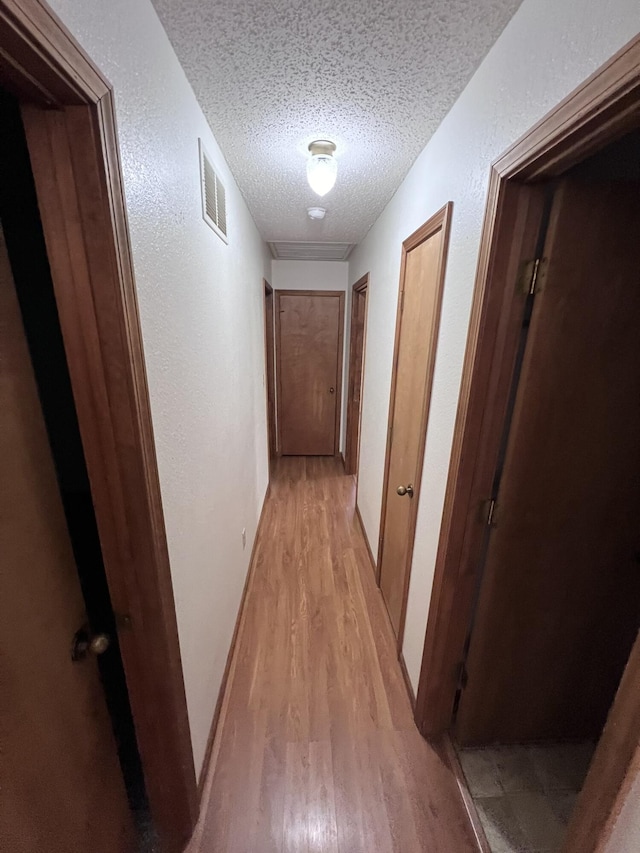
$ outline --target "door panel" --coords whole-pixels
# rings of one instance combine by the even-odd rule
[[[379,567],[380,587],[396,634],[401,642],[412,552],[429,405],[439,322],[441,295],[447,239],[448,207],[439,214],[434,226],[433,220],[426,224],[427,236],[411,248],[407,248],[401,282],[401,297],[395,355],[395,384],[393,389],[390,422],[391,435],[388,453],[382,516]],[[401,496],[396,492],[399,486],[411,486],[415,494]]]
[[[277,295],[278,405],[279,452],[284,455],[334,455],[337,451],[341,394],[342,350],[342,332],[344,313],[344,292],[278,291]]]
[[[30,853],[42,849],[50,853],[118,853],[133,850],[133,828],[112,731],[95,659],[71,662],[71,639],[87,619],[17,300],[4,240],[0,229],[0,483],[0,549],[4,570],[0,571],[0,664],[2,744],[2,795],[0,799],[0,837],[13,853]]]
[[[598,737],[640,623],[640,525],[640,363],[638,345],[640,322],[640,194],[637,184],[586,184],[566,179],[557,190],[546,242],[548,272],[534,304],[498,497],[497,522],[490,539],[467,664],[468,684],[462,695],[456,727],[461,744]]]

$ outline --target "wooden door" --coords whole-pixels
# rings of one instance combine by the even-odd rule
[[[546,241],[547,271],[540,290],[536,292],[497,501],[496,525],[491,532],[467,663],[468,683],[462,694],[455,730],[462,744],[598,737],[640,624],[640,336],[640,192],[637,184],[587,184],[566,178],[557,191]]]
[[[269,456],[272,460],[276,455],[277,451],[276,440],[276,421],[275,414],[276,406],[275,383],[275,353],[273,295],[273,289],[265,280],[264,303],[265,325],[265,353],[266,365],[267,419]]]
[[[344,304],[344,293],[332,291],[276,291],[276,318],[278,393],[277,409],[278,415],[279,453],[283,455],[335,455],[338,451],[340,420]]]
[[[389,425],[378,562],[380,587],[400,646],[402,638],[416,520],[429,407],[437,341],[451,205],[449,204],[404,242],[403,251],[390,408]],[[406,490],[401,496],[397,489]]]
[[[3,236],[0,229],[0,551],[3,560],[0,570],[0,759],[0,846],[12,853],[88,853],[123,853],[133,849],[132,821],[97,666],[94,658],[71,662],[73,634],[86,623],[87,618],[70,541]]]
[[[361,419],[361,401],[364,359],[366,311],[367,299],[368,275],[354,285],[352,292],[352,299],[347,406],[347,415],[345,453],[345,469],[347,474],[357,474],[358,464],[360,423]]]

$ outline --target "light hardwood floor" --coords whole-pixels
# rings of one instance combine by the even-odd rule
[[[212,758],[212,771],[204,789],[203,816],[190,849],[202,853],[384,853],[388,851],[465,853],[476,849],[453,774],[415,727],[387,619],[354,510],[354,482],[335,459],[289,457],[277,462],[256,548],[254,564]]]

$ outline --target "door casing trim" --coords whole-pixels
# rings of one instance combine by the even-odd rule
[[[122,181],[112,87],[49,7],[39,0],[0,0],[0,84],[20,100],[60,320],[112,603],[120,622],[119,640],[151,811],[166,850],[179,851],[191,834],[198,814],[197,792],[146,375]]]
[[[507,150],[491,167],[487,200],[453,444],[415,712],[416,723],[425,736],[436,737],[448,732],[457,684],[457,667],[462,658],[470,618],[484,530],[478,518],[478,505],[490,494],[516,347],[516,329],[523,299],[514,286],[521,263],[532,256],[543,207],[542,181],[551,180],[640,124],[640,35],[631,41]],[[640,644],[636,642],[571,823],[564,849],[565,853],[585,853],[602,849],[630,783],[632,767],[640,764],[640,699],[629,694],[640,677]]]
[[[381,581],[382,557],[392,441],[392,430],[397,384],[399,349],[402,321],[402,302],[406,275],[407,257],[410,252],[438,232],[442,231],[442,242],[439,256],[433,322],[430,330],[429,369],[426,379],[421,414],[419,447],[413,496],[410,507],[409,545],[405,567],[402,605],[397,640],[397,650],[401,654],[404,631],[419,500],[432,389],[437,349],[442,299],[448,251],[453,203],[450,201],[403,241],[399,283],[387,433],[383,487],[377,559],[377,582],[379,587]]]
[[[366,339],[369,299],[368,294],[369,273],[365,273],[351,288],[351,310],[349,336],[349,354],[348,359],[349,367],[347,379],[347,396],[345,418],[346,422],[345,443],[345,454],[343,459],[346,473],[356,475],[356,504],[357,502],[357,488],[361,422],[362,418],[362,408],[365,358],[366,354]],[[354,418],[351,401],[353,390],[352,386],[354,363],[354,325],[356,300],[364,293],[365,311],[363,333],[362,352],[361,356],[362,362],[360,400],[356,419]],[[355,459],[347,457],[347,452],[349,437],[349,429],[354,426],[356,422],[358,437],[355,450]]]

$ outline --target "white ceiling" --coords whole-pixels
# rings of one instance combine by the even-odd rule
[[[359,242],[392,196],[412,164],[522,0],[287,0],[152,0],[265,241]],[[337,143],[338,177],[335,188],[321,200],[307,186],[305,168],[309,141],[326,137]],[[328,210],[324,221],[314,223],[306,217],[307,206],[322,205]]]

